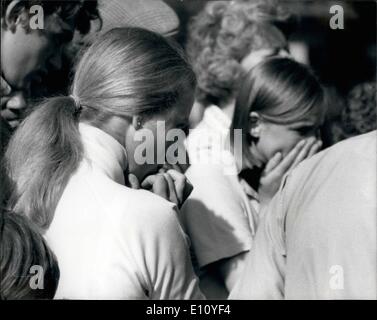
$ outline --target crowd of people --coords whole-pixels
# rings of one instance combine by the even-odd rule
[[[323,150],[321,131],[330,101],[326,88],[309,65],[298,62],[289,51],[287,38],[280,25],[292,17],[282,1],[274,0],[209,1],[189,23],[186,45],[182,47],[173,39],[180,23],[173,10],[162,1],[93,1],[1,0],[1,40],[0,291],[0,299],[377,299],[376,186],[376,82],[362,83],[349,92],[338,120],[332,127],[334,145]],[[30,8],[35,5],[44,8],[44,30],[30,28]]]

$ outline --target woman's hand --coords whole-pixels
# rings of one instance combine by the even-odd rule
[[[26,107],[26,103],[23,91],[12,92],[12,90],[8,83],[7,83],[3,77],[0,77],[0,101],[1,109],[0,113],[1,117],[5,119],[8,123],[10,127],[14,128],[18,126],[21,121],[21,119],[23,112]]]
[[[11,97],[11,88],[8,84],[3,78],[4,77],[0,77],[0,102],[1,110],[5,108],[8,101]]]
[[[169,201],[174,203],[180,208],[191,193],[193,189],[192,185],[187,179],[185,175],[175,170],[170,169],[170,170],[161,169],[160,172],[154,175],[147,176],[141,184],[139,182],[135,175],[129,173],[128,179],[129,185],[134,189],[138,189],[140,188],[148,190],[164,198]]]
[[[275,154],[268,162],[261,176],[258,192],[259,193],[261,206],[267,205],[278,190],[280,186],[283,176],[291,171],[302,161],[310,157],[319,151],[322,145],[322,141],[318,140],[312,136],[311,138],[303,140],[297,143],[295,147],[289,152],[285,158],[282,158],[282,154],[280,153]]]

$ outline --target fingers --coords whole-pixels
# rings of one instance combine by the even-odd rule
[[[314,143],[308,154],[307,158],[309,158],[318,152],[319,152],[323,144],[321,140],[317,140],[315,144]]]
[[[171,169],[172,169],[181,173],[183,173],[187,170],[188,166],[188,164],[177,163],[175,164],[166,163],[162,169],[159,170],[164,170],[162,171],[166,172]]]
[[[282,154],[281,152],[277,152],[268,162],[264,170],[264,173],[268,173],[274,169],[280,162],[282,159]]]
[[[180,201],[177,194],[174,182],[171,176],[167,173],[165,173],[164,176],[165,180],[166,179],[168,186],[169,196],[168,200],[173,203],[174,203],[179,206],[180,202]]]
[[[1,109],[0,107],[1,110],[5,108],[6,108],[7,102],[9,101],[10,97],[2,97],[4,96],[0,97],[0,105]]]
[[[305,159],[310,157],[320,150],[322,142],[317,140],[313,137],[303,140],[297,143],[295,147],[290,151],[286,157],[282,159],[282,155],[278,152],[274,157],[270,159],[265,168],[263,172],[263,176],[269,174],[273,177],[275,176],[279,177],[292,170],[301,162]]]
[[[3,77],[0,77],[0,95],[2,96],[6,96],[10,94],[11,92],[11,88],[8,84]]]
[[[296,144],[296,145],[280,163],[279,165],[275,167],[275,170],[278,175],[282,175],[286,172],[291,168],[296,158],[300,152],[303,147],[304,147],[306,142],[305,140],[301,140],[301,141]]]
[[[0,105],[1,109],[5,108],[7,103],[11,97],[9,96],[11,93],[11,88],[1,76],[0,79],[0,83],[1,81],[0,88]]]
[[[142,188],[147,189],[152,189],[153,185],[155,182],[158,176],[162,175],[160,174],[156,175],[152,175],[148,176],[142,181],[141,186]]]
[[[133,189],[140,189],[140,183],[137,177],[133,174],[129,174],[128,176],[128,180],[129,186]]]
[[[188,181],[186,177],[181,173],[171,169],[166,172],[162,169],[158,174],[149,176],[141,183],[141,187],[144,189],[150,190],[154,193],[164,198],[180,207],[191,193],[194,187]],[[129,178],[131,185],[131,179]]]
[[[170,164],[170,169],[172,169],[180,173],[184,173],[185,171],[185,170],[184,166],[178,163],[176,164]]]
[[[174,170],[169,170],[167,173],[171,176],[174,182],[175,186],[176,193],[178,197],[181,206],[183,204],[193,191],[193,186],[184,174],[176,171]]]
[[[158,175],[153,175],[149,176],[142,182],[141,187],[144,189],[150,190],[154,193],[168,200],[170,199],[169,196],[169,189],[168,184],[163,174],[156,174]]]
[[[179,202],[179,203],[183,203],[184,198],[184,194],[186,183],[187,180],[185,175],[175,170],[171,170],[173,169],[169,170],[168,169],[167,173],[172,179],[174,183],[176,192]]]
[[[289,169],[288,171],[290,171],[294,169],[298,164],[308,157],[309,153],[316,144],[316,140],[314,137],[310,137],[312,138],[309,138],[301,149],[294,161],[292,165]]]
[[[152,192],[168,200],[170,199],[169,187],[165,178],[163,175],[157,175],[152,187]]]

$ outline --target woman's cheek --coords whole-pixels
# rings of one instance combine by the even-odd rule
[[[268,160],[270,160],[276,153],[280,152],[283,156],[284,157],[288,154],[295,145],[295,141],[286,137],[274,137],[274,140],[270,142],[270,147],[268,151]]]
[[[271,139],[267,139],[263,144],[262,152],[261,153],[264,159],[264,162],[267,163],[277,152],[281,152],[280,143],[277,143],[278,141]]]
[[[286,156],[297,144],[302,139],[299,135],[295,135],[295,136],[290,138],[290,139],[286,141],[286,144],[282,152],[283,152],[283,156]]]

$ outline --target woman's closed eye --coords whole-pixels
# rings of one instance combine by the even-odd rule
[[[316,132],[316,129],[312,126],[302,126],[300,127],[290,129],[297,132],[302,136],[307,136]]]

